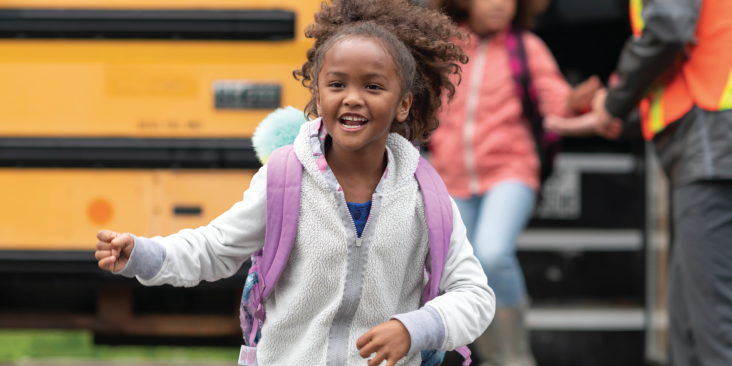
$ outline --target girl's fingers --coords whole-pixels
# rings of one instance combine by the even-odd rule
[[[604,137],[608,139],[613,140],[617,139],[622,133],[622,126],[612,125],[610,125],[605,129],[603,138]]]
[[[384,352],[378,352],[373,358],[368,361],[368,366],[379,366],[385,359],[386,361],[386,357]]]
[[[110,256],[111,256],[111,251],[109,250],[99,250],[95,252],[95,257],[97,260],[101,260]]]
[[[371,330],[369,330],[360,337],[357,341],[357,348],[360,349],[368,344],[371,340],[373,336],[373,334]]]
[[[100,241],[109,242],[110,242],[119,235],[118,233],[108,230],[101,230],[97,233],[97,237]]]
[[[120,235],[114,239],[110,242],[111,246],[112,254],[116,256],[119,256],[123,249],[129,245],[132,244],[133,240],[129,235]]]
[[[376,352],[379,351],[379,346],[373,342],[371,342],[363,346],[359,349],[359,353],[361,357],[365,359],[369,357]]]
[[[601,108],[604,108],[604,102],[608,92],[606,88],[601,88],[595,93],[591,103],[592,103],[592,108],[595,112],[596,111]]]
[[[107,242],[99,241],[96,244],[96,249],[99,250],[110,250],[111,248],[111,244]]]
[[[597,75],[593,75],[592,77],[588,78],[585,82],[587,86],[588,89],[592,90],[593,93],[598,90],[604,87],[600,79]]]
[[[112,256],[99,260],[98,264],[101,269],[111,271],[113,270],[115,261],[116,261],[116,257]]]

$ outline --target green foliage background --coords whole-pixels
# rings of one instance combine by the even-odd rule
[[[28,358],[82,358],[105,359],[145,359],[168,360],[232,360],[234,365],[238,357],[239,350],[234,348],[200,347],[127,346],[102,346],[94,344],[92,333],[85,331],[51,330],[0,330],[0,362],[5,362]]]

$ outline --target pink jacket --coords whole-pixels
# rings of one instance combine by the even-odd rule
[[[510,180],[520,181],[535,190],[539,190],[539,163],[528,120],[522,117],[521,97],[517,95],[509,63],[509,53],[504,43],[505,37],[505,31],[490,38],[481,38],[475,34],[470,34],[471,43],[457,40],[471,60],[462,69],[462,82],[456,86],[455,98],[448,105],[445,99],[439,115],[440,126],[431,139],[431,161],[442,177],[451,195],[468,199],[472,194],[483,195],[499,182]],[[532,82],[537,90],[540,110],[543,115],[571,116],[567,101],[571,89],[558,69],[556,62],[545,44],[536,35],[525,31],[523,35]],[[453,81],[457,84],[458,78],[453,75]]]

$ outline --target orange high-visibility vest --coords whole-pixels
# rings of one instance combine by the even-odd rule
[[[695,105],[704,110],[713,111],[732,109],[732,0],[703,0],[701,11],[695,34],[698,43],[691,46],[687,58],[676,73],[666,82],[652,89],[640,104],[643,134],[646,140],[650,140],[672,122],[679,119]],[[630,15],[633,34],[639,38],[645,25],[641,14],[644,0],[630,0]]]

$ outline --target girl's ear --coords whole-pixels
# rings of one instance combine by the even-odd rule
[[[320,118],[322,115],[320,101],[319,93],[317,87],[315,90],[315,96],[317,113]]]
[[[396,119],[398,122],[402,122],[408,117],[409,113],[413,100],[413,95],[411,92],[404,95],[399,103],[396,115]]]

